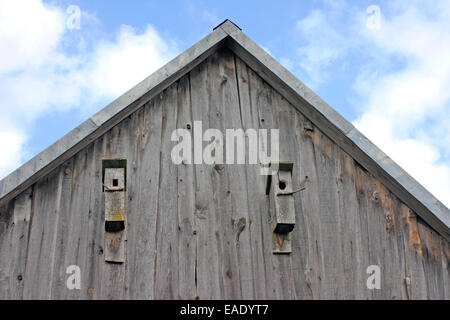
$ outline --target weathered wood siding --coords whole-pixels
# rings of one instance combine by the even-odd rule
[[[214,298],[307,299],[450,299],[449,265],[450,244],[422,222],[411,210],[312,124],[238,58],[229,51],[219,51],[60,167],[14,200],[0,213],[0,299],[7,299],[209,299]],[[280,159],[294,161],[294,187],[307,175],[310,181],[306,190],[295,195],[296,225],[292,234],[293,252],[289,255],[273,255],[267,198],[264,192],[265,180],[256,165],[174,165],[169,157],[173,144],[169,138],[174,128],[186,128],[194,120],[203,120],[203,129],[250,128],[280,128]],[[101,181],[103,158],[127,158],[127,209],[126,264],[112,264],[104,262],[104,204]],[[379,265],[382,273],[381,290],[368,290],[366,268],[370,265]],[[66,269],[70,264],[81,267],[81,290],[68,290]]]

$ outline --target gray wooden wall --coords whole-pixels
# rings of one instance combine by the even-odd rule
[[[311,132],[307,120],[238,58],[227,50],[216,53],[139,110],[13,201],[0,213],[0,299],[137,299],[253,298],[266,299],[450,299],[449,243],[423,223],[412,211],[314,126]],[[293,254],[273,256],[267,198],[264,193],[265,181],[256,165],[174,165],[169,157],[173,144],[169,138],[174,128],[186,128],[194,120],[203,120],[203,128],[280,128],[281,159],[294,161],[294,188],[306,175],[311,179],[307,189],[295,195],[296,226],[293,232]],[[127,220],[126,264],[105,264],[103,254],[104,232],[103,195],[101,181],[103,158],[124,158],[128,159],[126,208]],[[81,290],[68,290],[66,269],[70,264],[81,267]],[[381,266],[381,290],[368,290],[366,268],[370,265]]]

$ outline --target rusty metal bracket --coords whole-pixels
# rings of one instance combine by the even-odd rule
[[[101,185],[105,188],[105,191],[110,192],[120,191],[124,191],[124,188],[122,187],[111,187],[104,184]]]
[[[304,177],[306,178],[300,183],[300,188],[296,189],[297,190],[283,192],[281,191],[277,193],[277,196],[290,195],[292,195],[298,192],[302,191],[306,189],[306,184],[309,180],[308,181],[308,177]]]

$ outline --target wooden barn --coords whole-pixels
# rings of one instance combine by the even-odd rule
[[[232,21],[226,20],[200,41],[117,99],[0,182],[0,299],[450,299],[450,211],[349,123],[249,38]],[[194,121],[202,121],[203,129],[279,129],[279,170],[271,176],[261,175],[259,164],[175,163],[170,155],[175,144],[171,136],[177,127],[193,133]]]

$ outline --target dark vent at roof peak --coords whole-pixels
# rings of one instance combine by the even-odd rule
[[[225,20],[215,27],[214,26],[213,31],[220,27],[222,25],[226,23],[226,22],[230,22],[232,24],[240,30],[243,30],[240,27],[230,20],[229,19],[225,19]]]

